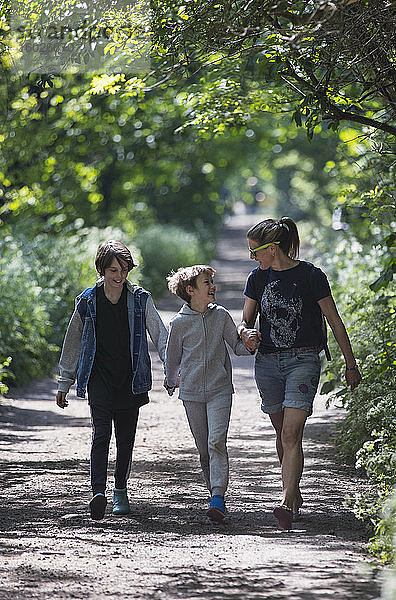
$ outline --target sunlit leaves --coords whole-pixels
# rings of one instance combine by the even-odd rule
[[[124,83],[126,78],[124,74],[118,74],[112,75],[102,74],[104,75],[94,76],[92,79],[90,93],[95,94],[101,94],[106,93],[115,94],[121,90],[121,83]]]
[[[224,2],[219,5],[207,5],[204,10],[198,11],[194,3],[158,1],[153,7],[154,54],[157,48],[163,70],[179,79],[189,73],[189,64],[195,64],[210,83],[213,64],[211,57],[214,51],[222,56],[221,67],[227,73],[229,58],[234,64],[233,79],[243,85],[248,81],[264,81],[263,94],[280,89],[280,109],[285,102],[290,102],[298,124],[305,125],[311,140],[317,126],[324,121],[330,129],[337,130],[341,121],[346,120],[360,122],[361,117],[370,118],[373,129],[381,129],[384,115],[377,111],[389,103],[389,97],[384,92],[386,86],[395,87],[396,79],[393,56],[395,28],[395,15],[387,3],[379,0],[368,7],[365,3],[340,2],[336,5],[319,2],[306,3],[292,2],[277,3],[261,1],[243,2]],[[185,11],[189,18],[185,26],[175,18],[178,8]],[[167,27],[156,29],[161,14],[167,14]],[[390,81],[383,85],[378,82],[384,72]],[[381,46],[381,53],[372,51]],[[273,97],[263,105],[273,103]],[[390,131],[396,132],[390,124]]]

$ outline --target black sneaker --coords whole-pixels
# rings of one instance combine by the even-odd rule
[[[103,519],[105,512],[107,502],[106,498],[103,493],[99,493],[94,495],[89,504],[89,506],[92,520],[99,520]]]

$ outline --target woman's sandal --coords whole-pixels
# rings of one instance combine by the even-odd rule
[[[285,506],[277,506],[273,511],[274,516],[277,518],[279,525],[280,529],[285,530],[292,530],[293,514],[293,510]]]
[[[300,509],[296,509],[298,510],[293,511],[293,516],[292,518],[293,522],[297,522],[301,516]]]

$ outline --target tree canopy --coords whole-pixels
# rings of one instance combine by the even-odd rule
[[[109,207],[117,226],[125,213],[137,223],[173,219],[183,225],[200,227],[200,214],[213,215],[214,228],[225,211],[231,188],[247,199],[255,187],[241,188],[231,175],[244,160],[237,147],[244,147],[256,166],[244,179],[257,177],[267,199],[271,197],[273,176],[277,178],[275,197],[283,195],[303,209],[301,194],[291,195],[284,155],[271,151],[286,134],[291,148],[296,135],[283,118],[292,119],[297,127],[304,125],[311,141],[316,131],[322,141],[325,129],[340,130],[324,168],[335,179],[325,177],[314,193],[307,185],[319,172],[317,168],[304,176],[307,196],[304,209],[316,218],[319,197],[327,187],[327,211],[337,198],[344,213],[354,211],[360,216],[351,224],[362,233],[362,215],[367,214],[366,227],[379,223],[386,244],[393,244],[389,229],[395,209],[394,178],[396,77],[395,72],[396,6],[387,0],[292,1],[256,0],[210,1],[154,0],[150,3],[115,0],[93,4],[68,0],[3,2],[2,13],[2,83],[4,142],[2,146],[2,218],[21,210],[50,212],[52,221],[65,224],[81,217],[102,225],[109,219]],[[25,73],[20,56],[34,43],[35,69]],[[342,161],[331,167],[339,140],[345,145]],[[256,168],[262,148],[268,148],[266,167]],[[396,265],[391,255],[386,264],[386,282]],[[297,170],[300,160],[288,156],[289,170]],[[311,148],[311,156],[320,156],[318,148]],[[33,148],[27,141],[32,137],[37,140]],[[105,62],[91,64],[99,55]]]
[[[153,87],[172,84],[190,86],[194,93],[193,105],[208,108],[213,103],[222,116],[232,117],[235,122],[243,122],[245,113],[272,110],[291,111],[297,125],[305,124],[311,137],[316,125],[323,121],[334,130],[343,121],[358,123],[394,136],[396,132],[396,15],[395,4],[386,0],[293,1],[289,0],[224,0],[220,1],[182,0],[153,0],[152,5],[152,70],[135,83],[135,91]],[[203,81],[205,77],[208,85],[204,94],[198,94]],[[126,93],[133,93],[133,81],[125,85]]]
[[[154,88],[169,86],[190,90],[184,102],[191,108],[187,122],[200,125],[211,118],[223,123],[245,123],[248,114],[277,110],[291,113],[297,125],[305,124],[310,136],[321,121],[334,130],[343,121],[367,126],[370,132],[379,131],[394,137],[396,131],[396,56],[396,4],[388,0],[303,0],[152,0],[150,7],[144,2],[129,3],[116,0],[92,4],[67,0],[47,2],[19,0],[10,3],[3,24],[3,63],[9,66],[18,59],[13,25],[17,15],[23,26],[19,25],[19,48],[30,47],[34,39],[37,62],[32,70],[47,75],[36,80],[40,88],[49,83],[53,67],[49,57],[58,54],[64,69],[73,63],[86,72],[96,68],[92,91],[139,96]],[[89,61],[99,55],[110,60],[100,65]],[[381,137],[382,150],[386,138]]]

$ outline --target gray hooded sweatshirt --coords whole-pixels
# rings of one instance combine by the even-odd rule
[[[237,333],[236,327],[229,312],[224,307],[214,304],[209,304],[207,310],[203,313],[191,309],[188,305],[184,305],[171,321],[166,352],[166,378],[168,390],[171,394],[176,385],[178,375],[180,374],[179,398],[188,401],[206,402],[212,398],[221,394],[229,395],[233,393],[231,361],[225,343],[227,342],[236,355],[250,355],[249,351],[245,348]]]

